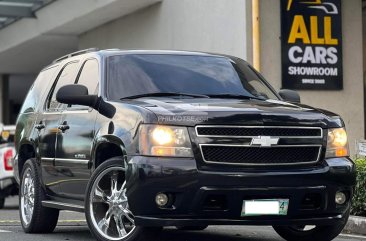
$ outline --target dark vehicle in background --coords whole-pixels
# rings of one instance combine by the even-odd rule
[[[9,125],[5,126],[1,124],[0,127],[0,209],[4,208],[5,203],[5,199],[10,196],[18,195],[18,185],[14,178],[13,167],[13,158],[15,154],[14,139],[15,129],[15,125]]]
[[[52,232],[56,226],[60,209],[84,212],[91,231],[98,240],[152,240],[164,226],[176,226],[181,229],[201,230],[210,225],[271,225],[286,240],[332,240],[341,232],[348,218],[355,179],[355,167],[350,159],[344,123],[338,115],[301,104],[299,94],[290,90],[282,90],[278,93],[246,62],[236,57],[204,53],[177,51],[161,51],[85,50],[62,57],[40,72],[24,103],[16,125],[16,143],[15,174],[21,187],[19,196],[21,224],[26,233]]]

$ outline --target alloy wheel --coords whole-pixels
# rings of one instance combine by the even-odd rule
[[[34,186],[34,182],[33,178],[31,174],[31,170],[32,169],[28,168],[23,177],[23,179],[21,189],[21,205],[22,221],[24,222],[25,226],[28,226],[31,221],[33,215],[34,205],[34,199],[35,193]]]
[[[110,167],[103,171],[96,179],[92,187],[89,201],[90,209],[90,215],[92,223],[99,234],[109,240],[121,240],[126,238],[133,232],[136,227],[134,223],[134,217],[131,211],[130,212],[126,192],[126,185],[124,173],[124,169],[121,167]]]

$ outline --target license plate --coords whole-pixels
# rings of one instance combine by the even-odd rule
[[[241,216],[253,216],[274,215],[287,215],[289,203],[289,199],[262,199],[258,200],[244,200],[243,203],[241,214]]]

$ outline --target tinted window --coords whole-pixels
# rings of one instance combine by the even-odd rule
[[[56,94],[57,92],[62,86],[75,83],[76,78],[78,71],[78,62],[71,62],[66,65],[61,71],[58,78],[55,88],[53,90],[52,95],[49,101],[48,105],[48,109],[53,110],[57,110],[61,108],[62,104],[56,101]]]
[[[122,55],[109,57],[108,62],[108,95],[110,99],[116,100],[124,97],[149,93],[174,92],[211,95],[222,94],[245,95],[245,96],[278,99],[272,91],[261,79],[244,61],[240,60],[234,61],[226,57],[214,56],[181,55],[159,54],[135,54],[133,55]]]
[[[46,89],[53,80],[57,66],[53,67],[45,70],[41,72],[40,72],[32,86],[29,91],[26,97],[20,112],[22,113],[27,112],[31,112],[35,111],[36,106],[38,105],[41,98],[45,93]]]
[[[88,93],[91,94],[96,94],[98,84],[99,80],[99,68],[98,61],[95,59],[90,59],[92,60],[87,60],[83,66],[82,71],[80,75],[78,80],[78,84],[85,85],[88,89]]]

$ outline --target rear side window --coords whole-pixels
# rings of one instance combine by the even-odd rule
[[[78,80],[78,84],[84,85],[88,88],[88,92],[90,95],[97,94],[97,88],[99,81],[99,68],[98,61],[95,59],[90,59],[85,62],[82,68],[82,70]]]
[[[99,65],[97,60],[95,59],[90,59],[85,61],[81,69],[81,72],[78,79],[77,84],[83,85],[88,88],[88,93],[89,95],[98,94],[99,73]],[[76,105],[71,105],[73,106],[68,106],[68,110],[73,110],[88,109],[90,108],[86,106]]]
[[[61,109],[63,105],[56,100],[56,94],[59,89],[63,86],[70,84],[74,84],[75,82],[78,71],[78,62],[71,62],[67,64],[66,64],[64,68],[61,71],[56,82],[56,84],[54,88],[53,89],[51,97],[49,99],[47,107],[48,107],[48,110],[53,111],[57,111]]]
[[[50,82],[54,80],[55,73],[57,69],[57,65],[47,69],[40,72],[32,86],[29,91],[26,97],[22,107],[20,113],[23,113],[34,112],[42,97],[50,83]]]

